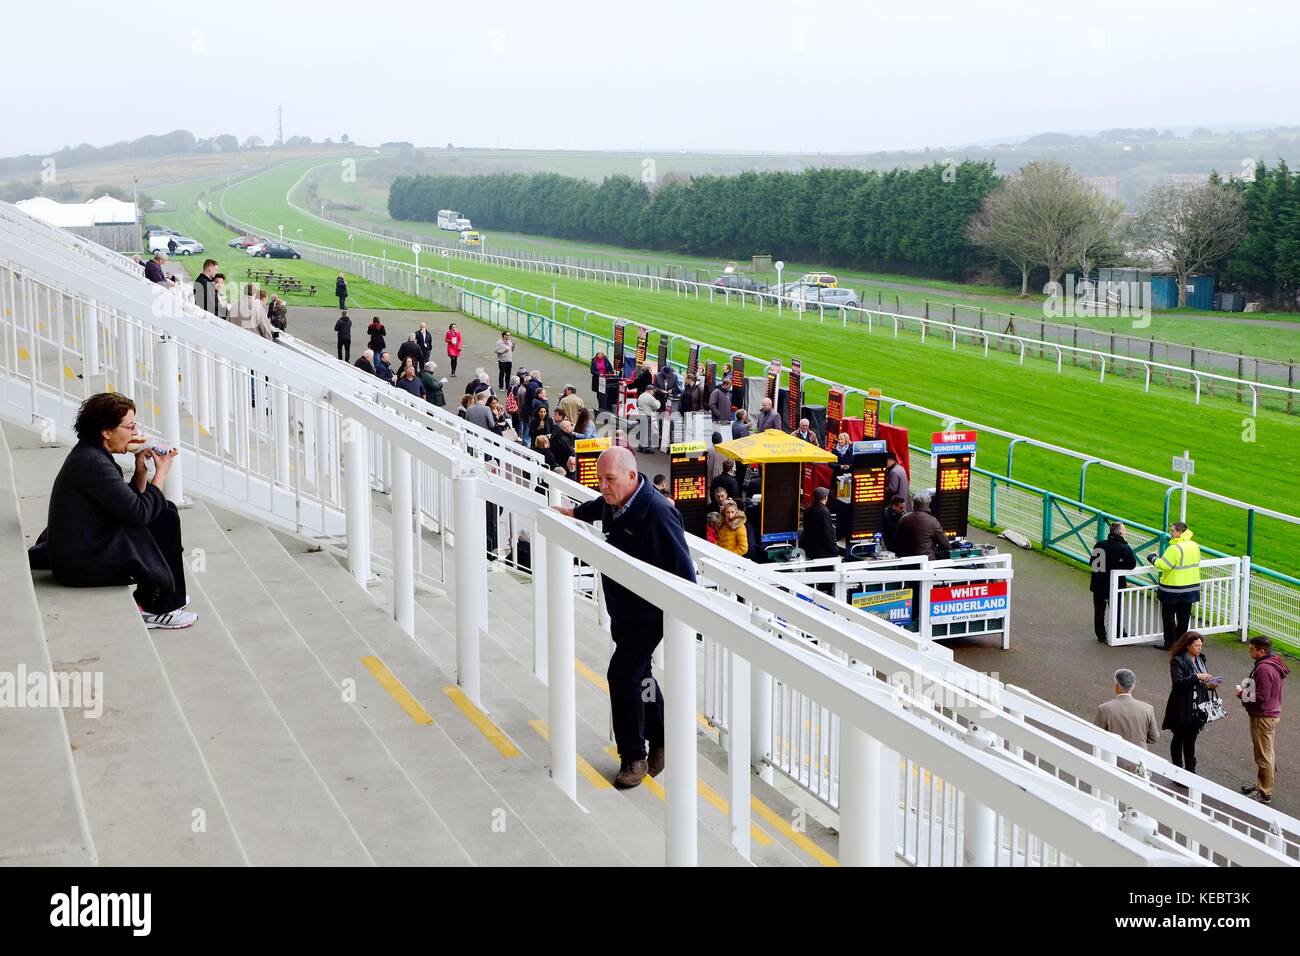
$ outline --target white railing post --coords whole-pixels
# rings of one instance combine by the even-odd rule
[[[533,605],[533,675],[544,682],[548,682],[548,616],[547,585],[549,564],[547,550],[547,543],[538,523],[534,521],[530,546]],[[548,503],[553,506],[560,504],[561,496],[557,489],[548,489]]]
[[[222,455],[229,453],[231,447],[230,434],[230,383],[232,371],[231,367],[223,362],[218,362],[215,367],[215,373],[217,377],[215,419],[216,417],[216,437],[219,447],[219,451]]]
[[[456,517],[455,534],[455,627],[457,650],[457,682],[471,701],[481,707],[480,676],[480,627],[486,600],[486,529],[484,500],[477,494],[476,479],[472,473],[463,473],[453,480],[453,505]]]
[[[962,865],[970,867],[991,867],[996,865],[997,853],[996,812],[976,799],[970,790],[963,792],[963,805],[962,820],[964,833]],[[996,738],[991,732],[973,726],[966,737],[975,748],[992,749],[996,744]]]
[[[729,805],[729,823],[732,845],[747,861],[751,856],[750,706],[750,663],[733,651],[727,655],[727,729],[726,740],[728,757]]]
[[[393,540],[392,554],[393,562],[393,608],[394,618],[408,636],[414,636],[415,604],[414,600],[412,502],[412,471],[410,454],[393,443],[390,447],[390,462],[393,479],[391,531]]]
[[[888,806],[882,806],[881,769],[881,744],[847,721],[840,722],[839,799],[840,832],[839,841],[839,860],[842,866],[883,866],[882,857],[887,850],[889,862],[893,857],[893,847],[880,847],[884,829],[881,825],[881,817],[886,812],[892,812]]]
[[[84,373],[87,379],[100,373],[98,304],[94,302],[84,304],[82,311],[83,321],[83,328],[81,334],[83,339]]]
[[[697,682],[694,631],[678,619],[664,615],[664,641],[666,653],[665,749],[667,782],[666,787],[667,812],[666,816],[667,866],[696,866],[698,852],[697,765],[695,721]]]
[[[576,715],[576,644],[574,628],[574,558],[559,543],[547,538],[545,559],[546,635],[547,640],[546,663],[551,777],[563,792],[572,799],[577,800]]]
[[[296,443],[296,433],[293,437],[294,445],[290,444],[289,404],[287,388],[277,383],[267,382],[267,388],[271,393],[271,402],[275,439],[274,451],[277,479],[281,485],[287,485],[291,482],[290,465]]]
[[[348,567],[353,577],[362,588],[367,588],[370,577],[370,545],[369,522],[370,513],[369,470],[366,462],[369,442],[367,430],[355,419],[345,418],[342,423],[342,434],[344,465],[345,511]]]
[[[773,769],[770,763],[772,739],[772,691],[773,685],[771,675],[752,665],[750,671],[750,762],[753,770],[764,783],[772,784],[773,778]]]
[[[180,421],[179,373],[178,349],[176,341],[171,337],[163,336],[160,343],[160,367],[158,372],[163,438],[174,447],[180,447],[182,437]],[[168,473],[165,488],[166,498],[179,506],[183,500],[182,467],[173,467]]]
[[[206,350],[198,350],[194,357],[196,380],[196,399],[192,408],[201,429],[210,432],[212,417],[211,370],[212,358]]]

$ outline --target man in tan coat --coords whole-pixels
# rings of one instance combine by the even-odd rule
[[[1136,699],[1131,695],[1136,682],[1135,674],[1129,669],[1119,669],[1114,673],[1115,697],[1099,706],[1094,720],[1094,724],[1123,738],[1136,746],[1144,747],[1159,742],[1160,733],[1154,709],[1151,704]]]

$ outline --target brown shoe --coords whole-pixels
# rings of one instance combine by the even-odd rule
[[[640,785],[646,775],[648,767],[647,761],[643,759],[629,762],[623,761],[614,781],[614,786],[619,789],[631,789]]]
[[[665,754],[664,747],[660,746],[650,750],[648,761],[648,774],[653,778],[658,776],[663,771],[665,763]]]

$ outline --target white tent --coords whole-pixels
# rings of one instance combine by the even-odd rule
[[[19,201],[16,206],[31,215],[53,225],[65,228],[83,228],[99,225],[134,224],[138,221],[135,203],[118,201],[106,194],[88,203],[61,203],[42,197]]]

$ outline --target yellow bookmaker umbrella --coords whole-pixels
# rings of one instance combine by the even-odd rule
[[[769,429],[763,432],[732,440],[716,445],[715,449],[721,454],[744,464],[760,465],[782,463],[827,463],[836,461],[835,455],[809,442],[777,429]]]

